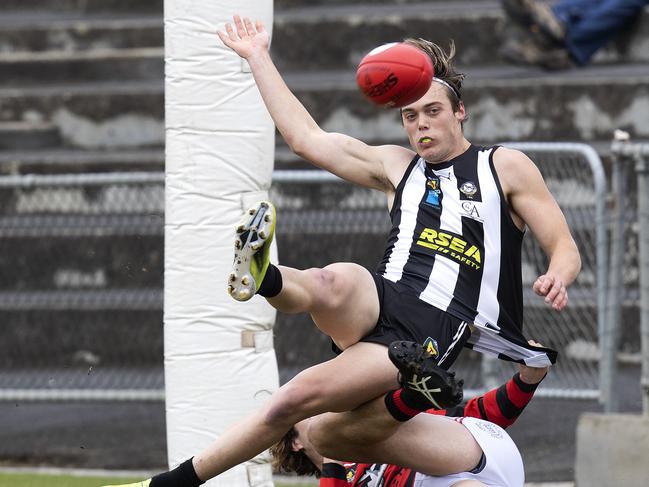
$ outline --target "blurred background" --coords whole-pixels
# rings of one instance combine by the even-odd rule
[[[31,0],[4,0],[0,9],[0,455],[1,465],[152,470],[166,469],[163,360],[164,89],[163,0]],[[587,63],[577,66],[566,47],[512,17],[511,3],[489,0],[416,2],[381,0],[365,4],[342,0],[276,0],[272,53],[288,84],[324,129],[350,134],[372,144],[405,143],[398,113],[375,107],[363,99],[354,82],[355,66],[377,44],[419,36],[446,46],[455,41],[458,67],[467,74],[462,94],[470,117],[464,128],[468,139],[477,144],[513,143],[534,158],[563,209],[582,253],[584,268],[570,292],[571,306],[561,314],[551,312],[531,291],[531,284],[546,266],[543,255],[529,236],[523,257],[526,335],[560,351],[560,360],[525,413],[510,430],[523,453],[529,480],[574,480],[576,422],[582,412],[641,412],[640,239],[637,162],[643,153],[626,148],[649,137],[649,10],[641,8]],[[291,153],[278,136],[271,199],[277,204],[279,262],[300,268],[323,266],[334,261],[353,261],[372,269],[381,257],[389,222],[382,196],[321,175]],[[279,315],[275,329],[275,342],[282,383],[306,367],[332,357],[328,339],[319,334],[308,317]],[[472,393],[506,380],[515,369],[467,350],[456,367]],[[632,142],[612,144],[615,129],[626,130]]]

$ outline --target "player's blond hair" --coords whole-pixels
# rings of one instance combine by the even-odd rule
[[[462,96],[461,94],[462,84],[465,77],[464,73],[457,72],[454,65],[454,59],[456,51],[454,41],[450,41],[448,54],[441,46],[422,38],[408,38],[403,41],[420,49],[426,53],[430,58],[433,64],[434,72],[434,77],[444,81],[453,88],[448,90],[448,96],[454,111],[458,111]]]
[[[272,459],[272,466],[274,470],[279,473],[289,473],[293,472],[301,476],[306,475],[313,475],[319,479],[321,472],[308,457],[303,450],[294,451],[293,447],[293,443],[298,434],[296,429],[293,426],[282,438],[269,449]]]

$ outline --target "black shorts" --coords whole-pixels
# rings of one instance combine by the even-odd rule
[[[445,369],[449,368],[457,358],[463,347],[471,335],[469,324],[421,300],[408,288],[394,283],[372,272],[376,285],[379,298],[380,310],[379,318],[376,326],[370,333],[361,339],[361,341],[382,344],[387,346],[395,340],[404,340],[413,341],[421,344],[437,357],[439,365]]]

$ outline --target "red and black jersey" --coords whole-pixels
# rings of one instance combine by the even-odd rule
[[[334,463],[328,463],[323,466],[322,476],[320,479],[319,487],[359,487],[412,487],[416,473],[410,469],[398,467],[394,465],[378,464],[350,464],[342,465]]]
[[[473,417],[492,422],[504,428],[508,427],[516,420],[533,396],[538,384],[531,385],[523,382],[517,372],[507,383],[476,398],[469,400],[466,405],[457,407],[447,410],[428,410],[427,413],[455,417]],[[402,468],[394,465],[376,464],[365,464],[361,463],[341,465],[336,463],[324,463],[319,487],[412,487],[416,473],[407,468]]]

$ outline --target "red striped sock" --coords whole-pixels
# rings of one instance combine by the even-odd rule
[[[398,421],[403,422],[408,420],[430,407],[430,404],[424,405],[413,402],[407,393],[408,391],[402,388],[388,392],[385,396],[384,401],[387,409],[391,416]]]

